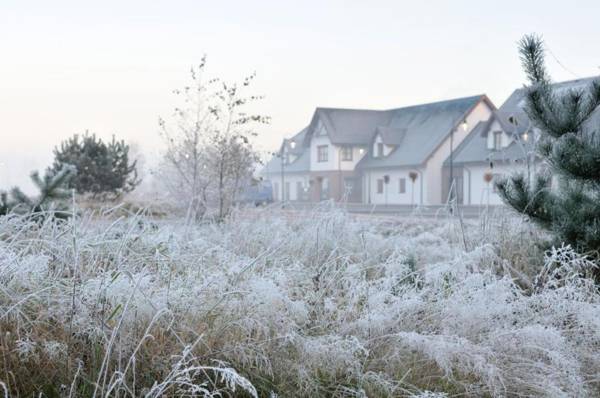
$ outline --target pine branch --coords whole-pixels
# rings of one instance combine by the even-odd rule
[[[550,79],[545,66],[545,57],[543,39],[539,36],[534,34],[530,34],[523,37],[519,42],[519,50],[521,62],[526,74],[532,86],[541,85],[539,84],[546,85],[550,83]]]
[[[10,207],[11,207],[8,201],[8,196],[6,192],[2,191],[0,193],[0,216],[2,215],[6,215],[10,211]]]
[[[530,85],[526,90],[526,103],[525,110],[532,123],[542,133],[537,146],[539,155],[551,168],[557,183],[553,187],[551,176],[539,174],[532,183],[528,183],[522,174],[501,180],[496,183],[500,195],[506,203],[521,213],[527,215],[534,221],[552,232],[560,243],[567,243],[582,251],[600,253],[600,125],[591,126],[591,122],[599,122],[596,117],[600,103],[600,81],[593,82],[585,88],[571,89],[565,92],[554,92],[544,61],[543,39],[534,35],[527,35],[519,43],[520,57]]]
[[[555,199],[550,191],[551,179],[549,176],[541,175],[536,176],[532,183],[528,183],[523,173],[517,173],[510,177],[500,178],[495,184],[499,194],[505,202],[517,211],[528,216],[535,222],[544,227],[550,227],[552,222],[553,206]]]
[[[583,132],[578,134],[574,133],[567,133],[553,142],[550,147],[544,148],[546,158],[554,171],[568,178],[599,183],[600,179],[600,139],[600,132]]]
[[[26,195],[22,192],[20,188],[16,187],[13,187],[10,193],[13,200],[13,207],[21,205],[24,205],[30,208],[34,205],[32,200]]]

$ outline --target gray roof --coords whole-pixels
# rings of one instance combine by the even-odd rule
[[[491,160],[498,161],[516,161],[525,159],[527,151],[523,147],[527,147],[528,143],[518,142],[516,138],[511,144],[499,151],[487,149],[487,138],[494,120],[498,121],[506,133],[513,136],[519,137],[532,127],[531,123],[524,110],[526,92],[527,88],[521,88],[514,91],[509,97],[487,122],[481,122],[455,150],[453,156],[454,164],[487,162]],[[592,77],[552,84],[554,90],[559,93],[565,90],[579,90],[585,88],[598,77]],[[594,116],[594,120],[600,119],[600,111]],[[516,126],[508,120],[512,119],[517,122]],[[444,165],[449,165],[450,159],[445,160]]]
[[[490,128],[497,116],[495,115],[486,121],[479,122],[471,132],[461,143],[455,150],[453,156],[453,164],[462,164],[488,162],[492,161],[497,162],[499,161],[504,162],[517,161],[525,158],[527,151],[531,150],[526,142],[519,142],[513,141],[506,147],[500,150],[490,150],[487,146],[487,138]],[[450,166],[450,156],[444,161],[444,166]]]
[[[508,112],[522,112],[525,105],[525,98],[527,87],[523,87],[514,91],[498,110]],[[552,87],[555,93],[559,94],[567,90],[580,90],[585,88],[595,80],[599,78],[598,76],[590,77],[567,81],[552,84]]]
[[[381,128],[383,141],[396,146],[390,154],[384,157],[373,157],[370,151],[359,163],[356,168],[400,167],[405,166],[416,166],[422,164],[431,155],[458,124],[463,121],[467,114],[480,102],[485,101],[492,109],[496,109],[485,95],[474,96],[396,109],[388,111],[390,117],[388,125]]]
[[[305,128],[289,139],[285,139],[280,149],[280,154],[282,149],[286,146],[286,150],[298,157],[292,162],[284,165],[284,173],[304,172],[308,172],[310,168],[310,151],[303,147],[302,143],[304,139],[308,128]],[[262,171],[263,174],[281,173],[281,157],[275,154],[265,165]],[[297,142],[293,150],[290,145],[292,141]]]
[[[313,116],[311,123],[308,128],[308,133],[305,141],[305,145],[309,144],[311,136],[319,119],[324,124],[330,139],[333,144],[364,145],[369,144],[378,126],[387,126],[392,115],[390,111],[378,110],[345,109],[339,108],[317,108]]]
[[[400,128],[386,127],[380,126],[376,128],[376,132],[375,136],[380,135],[384,144],[393,145],[400,145],[403,141],[406,135],[407,128]]]
[[[284,145],[287,152],[293,154],[298,155],[302,154],[304,150],[303,145],[308,127],[306,127],[298,133],[292,137],[288,139],[284,139],[281,148],[280,146],[280,151],[284,149]],[[292,148],[291,142],[295,142],[294,148]]]

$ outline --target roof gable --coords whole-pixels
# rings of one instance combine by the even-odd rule
[[[491,109],[496,109],[485,95],[474,96],[396,109],[389,111],[392,115],[390,122],[387,128],[397,132],[403,131],[400,144],[386,157],[378,158],[368,155],[360,162],[358,167],[363,168],[415,166],[423,164],[437,149],[449,135],[467,116],[476,106],[483,102]]]
[[[495,111],[487,122],[483,123],[471,132],[469,136],[457,147],[454,153],[454,163],[461,163],[488,162],[490,158],[499,156],[505,160],[513,160],[524,159],[526,155],[517,141],[525,132],[530,131],[533,126],[524,109],[526,92],[527,88],[519,88],[513,92],[497,111]],[[498,121],[503,131],[513,138],[513,142],[500,151],[494,151],[487,148],[487,137],[491,132],[493,121]],[[590,85],[597,77],[585,78],[552,84],[552,88],[560,93],[566,90],[580,90]],[[592,119],[600,121],[600,111],[598,111]],[[449,165],[449,159],[444,163]]]
[[[303,147],[306,136],[308,130],[307,126],[298,133],[288,139],[284,139],[280,148],[280,152],[285,151],[292,154],[299,155],[304,151]]]
[[[392,145],[396,146],[401,144],[407,132],[407,128],[398,128],[379,126],[376,129],[375,137],[380,136],[383,143],[387,145]]]
[[[507,113],[524,113],[525,99],[528,87],[524,87],[515,90],[500,107],[499,111]],[[559,94],[563,93],[568,90],[582,90],[589,86],[592,82],[599,79],[599,76],[590,77],[573,80],[556,83],[553,83],[551,86],[554,91]]]
[[[307,137],[305,141],[305,145],[309,145],[310,139],[316,132],[317,126],[322,123],[332,143],[339,145],[367,145],[371,140],[378,125],[387,125],[389,118],[388,111],[333,108],[317,108],[309,125]]]

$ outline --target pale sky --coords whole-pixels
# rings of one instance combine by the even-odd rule
[[[171,91],[185,85],[190,66],[207,54],[209,73],[230,80],[239,79],[256,70],[255,92],[266,96],[259,111],[272,117],[272,124],[261,129],[255,145],[264,151],[276,148],[282,137],[292,135],[307,124],[316,106],[382,109],[485,93],[499,106],[513,90],[524,83],[515,43],[525,33],[536,32],[543,35],[552,54],[547,57],[555,81],[600,74],[600,1],[460,1],[296,1],[129,1],[105,0],[100,2],[0,0],[0,189],[27,181],[30,170],[46,168],[52,160],[52,148],[70,135],[88,130],[108,139],[112,134],[140,145],[146,157],[151,158],[161,149],[157,126],[157,116],[168,116],[176,103]]]

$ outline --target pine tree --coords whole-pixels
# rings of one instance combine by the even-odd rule
[[[6,192],[2,191],[0,191],[0,216],[8,214],[8,213],[10,209],[10,205],[8,201],[8,196]]]
[[[519,43],[521,61],[529,82],[526,92],[525,112],[539,131],[538,154],[548,167],[548,171],[537,175],[530,181],[521,173],[500,180],[495,184],[504,201],[519,212],[553,233],[558,243],[566,243],[580,251],[599,258],[600,248],[600,119],[597,110],[600,104],[600,80],[595,81],[585,88],[572,89],[561,92],[554,90],[545,65],[543,41],[538,35],[527,35]]]
[[[69,198],[70,194],[69,190],[65,188],[69,180],[76,172],[73,166],[65,166],[59,172],[54,174],[47,172],[42,179],[37,171],[31,172],[31,178],[34,183],[39,189],[39,195],[31,199],[17,187],[13,188],[10,193],[10,200],[5,192],[0,194],[0,215],[5,215],[11,212],[22,214],[30,214],[36,217],[44,217],[50,214],[51,215],[58,218],[65,218],[70,215],[67,211],[65,200]]]
[[[108,145],[95,135],[86,132],[83,136],[76,135],[61,143],[60,147],[55,148],[54,153],[55,157],[54,162],[50,170],[54,173],[58,172],[66,165],[73,165],[78,172],[68,183],[68,187],[75,189],[77,193],[84,194],[88,193],[96,197],[102,195],[109,194],[116,197],[124,193],[132,191],[140,182],[137,174],[136,161],[131,162],[129,156],[129,146],[123,141],[117,141],[114,136]]]

